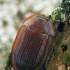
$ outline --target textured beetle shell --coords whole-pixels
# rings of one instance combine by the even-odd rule
[[[32,16],[28,18],[24,21],[22,26],[20,28],[17,35],[14,43],[12,49],[11,54],[12,52],[11,58],[12,64],[12,68],[13,66],[14,70],[41,70],[41,68],[43,65],[44,64],[45,64],[47,58],[50,50],[51,48],[53,38],[54,34],[54,31],[52,23],[51,23],[48,21],[47,21],[45,16],[41,15],[37,17],[36,16]]]

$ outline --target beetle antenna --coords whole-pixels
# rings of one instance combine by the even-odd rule
[[[36,15],[37,15],[41,14],[38,12],[34,12],[31,8],[30,11],[31,12]]]

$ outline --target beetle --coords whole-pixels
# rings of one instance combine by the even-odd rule
[[[16,38],[12,47],[11,54],[11,64],[14,70],[41,70],[43,66],[43,64],[44,66],[46,62],[50,51],[51,50],[54,36],[55,35],[54,30],[53,24],[48,20],[46,16],[42,14],[37,14],[39,15],[33,15],[24,20],[21,27],[20,28],[17,34]]]

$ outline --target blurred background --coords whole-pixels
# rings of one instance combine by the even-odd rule
[[[11,50],[12,45],[16,36],[17,32],[19,28],[22,24],[22,21],[29,16],[33,14],[28,10],[31,9],[36,12],[40,12],[46,15],[46,16],[50,15],[55,8],[59,6],[60,6],[60,5],[62,1],[63,0],[0,0],[0,70],[4,70],[8,56]]]

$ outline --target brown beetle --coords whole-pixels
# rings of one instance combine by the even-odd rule
[[[47,21],[47,17],[45,15],[41,14],[37,15],[35,15],[31,16],[24,20],[23,24],[22,25],[19,30],[14,43],[12,49],[11,54],[11,58],[12,66],[14,69],[15,70],[41,70],[43,65],[45,64],[51,48],[53,47],[51,46],[52,44],[54,34],[54,30],[53,25],[48,19]]]

